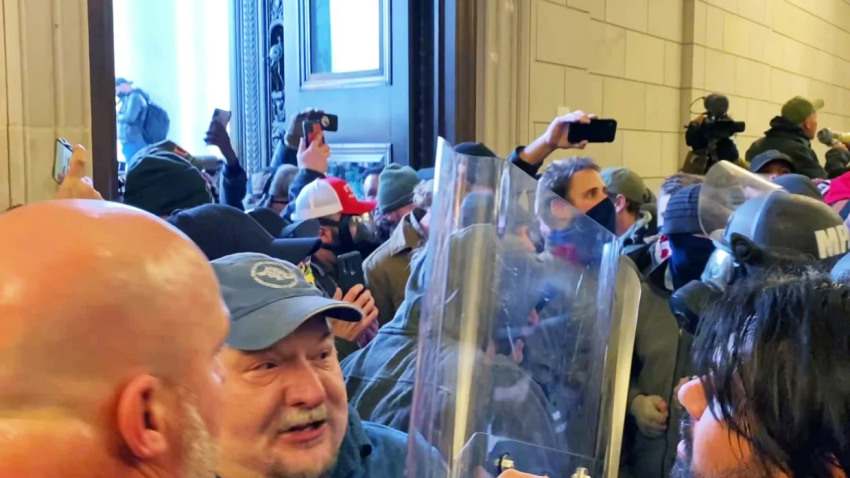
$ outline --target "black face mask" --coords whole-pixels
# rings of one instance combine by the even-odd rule
[[[695,236],[691,234],[668,234],[671,249],[670,268],[674,289],[677,290],[692,281],[699,281],[709,260],[715,249],[714,243],[708,239]]]
[[[601,201],[587,212],[586,215],[595,221],[613,234],[617,235],[617,222],[616,224],[617,215],[616,208],[614,204],[611,200],[606,198]]]

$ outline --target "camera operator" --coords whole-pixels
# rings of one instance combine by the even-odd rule
[[[712,94],[704,99],[705,112],[690,123],[686,129],[686,143],[692,149],[687,158],[682,172],[703,175],[717,162],[723,160],[734,162],[739,161],[739,153],[737,147],[731,138],[734,134],[744,132],[746,126],[744,122],[736,122],[728,115],[729,103],[728,98],[719,94]]]
[[[819,162],[816,154],[811,146],[811,142],[816,136],[818,129],[817,111],[824,107],[823,100],[810,101],[799,96],[790,100],[782,107],[781,114],[771,120],[770,129],[765,132],[765,136],[754,143],[746,153],[746,159],[752,163],[758,155],[767,151],[776,150],[788,156],[793,162],[795,172],[805,175],[813,179],[827,177],[827,173]],[[839,168],[843,171],[845,167],[837,168],[836,164],[846,165],[850,160],[850,153],[842,142],[826,153],[826,160],[830,170]]]
[[[671,309],[682,327],[692,334],[697,330],[704,310],[730,286],[739,284],[749,279],[761,277],[770,269],[814,266],[830,268],[847,252],[850,235],[840,216],[823,202],[800,194],[793,194],[729,164],[723,167],[730,173],[724,180],[717,181],[717,175],[709,175],[704,186],[704,196],[700,198],[700,219],[704,232],[714,239],[717,249],[708,262],[700,280],[695,280],[673,294],[671,298]],[[736,185],[728,179],[734,175],[742,181]]]

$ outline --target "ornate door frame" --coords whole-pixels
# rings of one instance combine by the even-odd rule
[[[272,120],[270,109],[272,103],[269,92],[270,68],[269,27],[274,17],[279,21],[282,16],[282,0],[231,0],[231,55],[233,59],[231,67],[231,94],[233,107],[232,130],[232,137],[236,151],[248,171],[256,171],[268,164],[273,150],[268,134]]]

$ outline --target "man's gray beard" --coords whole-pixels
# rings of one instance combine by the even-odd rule
[[[184,464],[184,478],[208,478],[215,477],[219,450],[217,443],[210,435],[207,427],[198,410],[194,405],[195,402],[190,399],[191,395],[187,394],[182,397],[185,427],[183,436]]]
[[[293,473],[285,470],[282,463],[277,462],[272,466],[271,470],[267,473],[266,478],[330,478],[332,475],[336,467],[338,459],[338,449],[332,459],[330,464],[326,469],[316,472],[301,472]]]

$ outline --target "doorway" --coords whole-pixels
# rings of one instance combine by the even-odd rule
[[[116,82],[130,81],[132,90],[142,92],[148,100],[164,110],[169,118],[168,138],[193,155],[200,156],[218,153],[204,143],[204,137],[215,109],[231,110],[230,0],[113,0],[114,62]],[[125,155],[119,139],[118,150],[119,171],[124,171],[129,158]],[[116,108],[120,119],[124,96],[116,98]],[[119,121],[119,137],[123,128],[134,128]],[[132,117],[125,121],[140,123],[143,119]]]
[[[327,136],[334,155],[333,172],[350,180],[361,177],[364,171],[393,161],[418,168],[432,166],[437,135],[456,143],[474,139],[474,68],[470,63],[475,57],[475,10],[461,0],[200,0],[88,0],[88,10],[92,100],[92,147],[98,152],[93,159],[95,187],[108,199],[119,199],[119,168],[116,127],[117,105],[112,92],[117,77],[133,81],[135,86],[152,90],[152,100],[168,111],[176,139],[202,155],[207,151],[201,140],[214,108],[233,110],[229,133],[242,164],[250,173],[266,167],[293,114],[306,107],[318,107],[340,116],[340,132]]]

